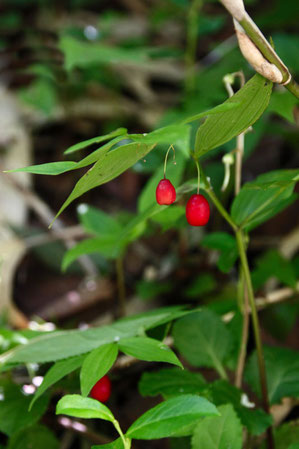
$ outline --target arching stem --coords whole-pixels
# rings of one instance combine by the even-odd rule
[[[197,183],[197,194],[199,194],[200,182],[200,169],[199,164],[197,159],[194,159],[197,169],[198,180]]]
[[[166,170],[168,155],[170,150],[172,149],[174,153],[174,155],[173,159],[175,159],[175,150],[173,146],[174,145],[170,145],[170,146],[167,151],[164,162],[164,180],[166,177]]]

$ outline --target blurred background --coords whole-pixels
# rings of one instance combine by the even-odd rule
[[[167,146],[161,146],[116,179],[84,195],[66,210],[50,232],[47,226],[85,170],[72,171],[59,176],[7,175],[2,170],[66,159],[63,152],[73,144],[124,127],[131,133],[147,132],[217,105],[228,97],[222,78],[227,74],[243,70],[247,81],[254,73],[239,51],[230,16],[219,2],[211,0],[52,0],[3,0],[0,6],[0,191],[1,334],[2,350],[13,344],[5,332],[9,328],[53,329],[56,325],[65,329],[109,322],[120,314],[119,303],[125,295],[127,314],[162,305],[189,303],[209,303],[216,310],[225,312],[235,302],[237,270],[222,269],[217,244],[200,245],[207,232],[228,230],[218,213],[213,210],[213,217],[205,230],[186,228],[183,201],[170,212],[143,226],[127,248],[121,261],[113,259],[104,251],[81,257],[63,273],[60,266],[66,250],[90,234],[90,227],[82,217],[82,205],[88,204],[91,221],[113,217],[121,227],[136,214],[138,202],[152,191],[151,178],[161,172]],[[258,174],[277,169],[298,167],[298,130],[299,110],[294,97],[282,87],[275,86],[269,108],[246,136],[243,182],[253,180]],[[299,272],[299,237],[298,206],[297,202],[254,231],[251,240],[250,257],[257,296],[277,289],[289,288],[292,299]],[[247,9],[266,36],[272,38],[277,52],[295,76],[299,74],[298,0],[246,0]],[[298,349],[298,300],[270,306],[262,315],[264,340]],[[142,369],[142,364],[130,369],[118,386],[118,405],[125,403],[120,420],[128,424],[149,406],[140,401],[136,410],[136,383]],[[210,153],[203,161],[204,169],[227,206],[233,197],[232,185],[223,193],[219,193],[225,171],[220,158],[236,144],[232,141]],[[196,176],[193,163],[182,157],[182,147],[176,147],[176,167],[169,158],[169,174],[175,176],[177,185]],[[164,442],[150,442],[142,447],[166,447]],[[89,154],[89,148],[81,152],[80,157]]]

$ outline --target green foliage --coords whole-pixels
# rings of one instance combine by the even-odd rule
[[[202,295],[209,293],[214,290],[217,284],[214,278],[211,274],[207,273],[206,273],[197,277],[191,285],[187,288],[186,287],[185,293],[188,298],[197,298]]]
[[[216,232],[205,235],[201,242],[202,246],[212,249],[219,250],[220,254],[217,263],[218,268],[225,273],[229,272],[232,267],[236,261],[238,256],[237,244],[235,238],[229,234],[224,232]]]
[[[217,416],[219,413],[214,405],[205,399],[194,395],[184,395],[172,398],[171,398],[149,410],[137,419],[128,430],[126,434],[128,437],[136,439],[154,439],[168,437],[177,433],[178,429],[180,429],[195,423],[203,416]]]
[[[275,445],[275,449],[297,449],[299,438],[299,428],[298,421],[289,421],[275,429],[274,433]],[[261,449],[265,449],[264,443],[261,447]]]
[[[119,438],[111,443],[103,445],[92,446],[92,448],[90,449],[122,449],[124,448],[123,443],[121,439],[122,438]]]
[[[100,402],[96,400],[91,398],[87,398],[79,395],[73,394],[75,395],[67,395],[62,397],[57,404],[56,409],[56,414],[62,414],[71,416],[79,418],[96,418],[106,420],[111,422],[115,419],[109,408]]]
[[[211,150],[227,142],[247,129],[258,120],[266,108],[269,102],[272,89],[272,83],[256,73],[253,78],[245,84],[243,88],[225,102],[224,104],[238,102],[240,106],[216,115],[210,116],[198,130],[195,143],[195,156],[199,157]]]
[[[275,277],[284,284],[289,286],[295,288],[297,279],[295,271],[293,266],[291,262],[287,261],[278,251],[274,250],[270,250],[262,255],[262,257],[258,260],[256,269],[252,273],[252,278],[253,284],[256,289],[260,288],[270,277]]]
[[[151,146],[146,144],[135,143],[131,143],[122,145],[102,155],[93,166],[76,184],[70,195],[61,207],[56,216],[56,219],[70,203],[90,190],[113,179],[118,176],[133,165],[140,159],[153,149],[153,145]]]
[[[13,434],[8,443],[7,449],[59,449],[59,442],[51,431],[46,427],[42,425],[35,425],[25,429]]]
[[[295,105],[298,104],[298,100],[288,91],[284,90],[276,90],[272,95],[270,101],[268,110],[277,114],[292,123],[295,123],[294,117],[294,113],[293,113]]]
[[[98,380],[104,376],[110,369],[114,363],[117,357],[118,353],[118,349],[115,343],[104,345],[94,350],[88,354],[84,360],[80,373],[80,377],[81,391],[83,396],[87,396],[92,388]]]
[[[84,42],[67,35],[60,39],[59,47],[63,51],[65,58],[64,63],[66,70],[70,71],[75,67],[84,67],[95,63],[114,64],[121,62],[132,62],[140,64],[144,63],[147,59],[147,51],[142,49],[138,51],[136,48],[132,50],[123,48],[124,49],[97,43]]]
[[[289,205],[296,199],[296,195],[292,195],[295,184],[299,178],[299,170],[278,170],[258,176],[255,181],[245,184],[238,195],[234,200],[232,205],[231,212],[232,217],[236,224],[249,231],[272,217]]]
[[[0,362],[5,363],[10,363],[14,362],[23,363],[43,363],[62,359],[86,353],[105,344],[112,343],[121,339],[131,337],[140,334],[141,330],[147,330],[168,322],[186,314],[182,307],[176,306],[171,306],[126,318],[115,322],[109,326],[103,326],[96,328],[84,330],[78,330],[51,332],[34,339],[24,346],[19,346],[12,350],[0,356]]]
[[[175,345],[186,359],[190,363],[195,366],[213,367],[219,372],[221,376],[225,376],[223,365],[225,359],[228,355],[231,348],[231,337],[229,331],[219,317],[213,312],[207,309],[202,309],[201,311],[193,313],[177,321],[174,325],[173,330],[173,334]]]
[[[131,338],[126,338],[119,341],[118,345],[120,350],[126,354],[134,357],[138,359],[148,361],[165,362],[177,365],[181,367],[183,366],[175,354],[168,346],[157,340],[151,338],[145,337],[135,337]]]
[[[68,148],[68,149],[64,151],[64,154],[70,154],[78,151],[84,149],[89,146],[96,143],[100,143],[106,140],[109,140],[116,137],[121,136],[124,138],[127,136],[127,129],[125,128],[118,128],[110,133],[105,135],[95,137],[75,144]]]
[[[85,356],[78,356],[76,357],[71,357],[67,359],[56,362],[48,371],[44,377],[43,381],[36,391],[34,396],[30,404],[29,409],[31,409],[36,400],[42,395],[43,395],[45,391],[64,377],[77,369],[82,365]]]
[[[7,381],[1,383],[0,387],[3,398],[1,401],[0,414],[0,431],[10,436],[25,428],[29,427],[36,423],[45,412],[48,404],[48,397],[45,396],[39,399],[32,408],[30,412],[28,410],[31,399],[31,397],[22,392],[21,386],[20,386]]]
[[[250,403],[246,394],[228,382],[229,381],[219,380],[208,385],[208,398],[216,405],[231,404],[236,412],[243,425],[247,427],[248,431],[253,435],[261,435],[272,423],[272,417],[264,412],[262,409],[255,408],[254,404]]]
[[[231,449],[242,449],[242,426],[231,404],[219,406],[220,417],[208,417],[203,419],[195,428],[192,439],[192,449],[226,449],[228,446]]]
[[[267,377],[269,394],[269,399],[271,404],[279,403],[283,397],[299,397],[299,363],[298,352],[286,348],[272,347],[265,347],[264,351]],[[253,353],[248,362],[246,369],[246,378],[252,389],[260,395],[260,388],[258,371],[256,353]]]
[[[160,394],[165,397],[169,397],[184,394],[200,394],[206,387],[206,383],[203,377],[200,373],[194,373],[187,370],[182,370],[175,368],[168,368],[153,372],[145,372],[143,373],[139,383],[139,390],[142,396],[156,396]]]

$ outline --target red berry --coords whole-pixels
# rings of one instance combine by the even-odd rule
[[[90,393],[90,395],[92,398],[97,400],[101,402],[105,402],[109,399],[111,392],[111,382],[108,376],[106,375],[97,381],[97,382],[93,387]]]
[[[162,179],[159,183],[156,189],[156,199],[158,204],[163,205],[169,205],[173,203],[176,199],[176,192],[174,187],[171,182],[167,179]]]
[[[189,199],[186,206],[186,216],[188,223],[192,226],[202,226],[206,225],[209,219],[210,213],[210,207],[208,202],[204,196],[199,194],[193,194]]]

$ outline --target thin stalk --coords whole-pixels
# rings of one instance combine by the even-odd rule
[[[198,13],[202,6],[204,0],[192,0],[188,13],[187,21],[186,40],[186,49],[185,56],[186,72],[185,87],[186,93],[190,94],[194,91],[195,85],[195,75],[196,49],[198,30]]]
[[[120,316],[125,316],[126,314],[126,297],[125,282],[124,275],[123,258],[124,257],[120,256],[116,259],[116,270],[117,278],[118,296],[118,300],[119,312]]]
[[[167,151],[164,162],[164,167],[163,171],[164,175],[164,180],[166,177],[166,169],[168,157],[169,151],[172,149],[174,153],[174,155],[173,159],[175,159],[175,151],[173,145],[170,145],[170,146]]]
[[[199,194],[200,182],[200,169],[199,164],[197,159],[194,159],[197,169],[197,194]]]
[[[221,203],[216,195],[213,190],[203,171],[202,170],[201,174],[203,181],[205,185],[205,189],[210,198],[219,212],[230,225],[235,232],[237,230],[237,226],[232,219]]]
[[[243,296],[242,307],[241,311],[243,316],[242,331],[241,342],[238,357],[237,367],[236,371],[235,380],[235,386],[241,389],[245,363],[246,359],[247,349],[249,330],[249,307],[247,285],[246,287],[245,282],[244,275],[242,269],[240,269],[240,277]]]
[[[115,428],[119,434],[122,440],[124,447],[124,449],[130,449],[131,447],[131,439],[126,437],[123,433],[117,420],[113,420],[113,424]]]
[[[274,64],[280,71],[283,77],[283,82],[287,82],[290,76],[290,74],[287,68],[276,53],[264,36],[260,30],[248,14],[246,13],[243,19],[239,21],[240,24],[246,32],[246,33],[250,38],[251,40],[261,52],[266,59],[270,62]]]
[[[267,382],[263,352],[262,344],[261,340],[259,320],[256,307],[253,288],[251,278],[247,257],[246,252],[244,241],[244,236],[242,230],[236,230],[236,236],[239,253],[242,269],[243,270],[248,297],[251,309],[252,321],[258,360],[258,364],[262,396],[263,406],[264,410],[269,414],[269,406]],[[272,431],[271,427],[267,432],[267,437],[268,449],[274,449],[274,443]]]
[[[299,84],[292,78],[290,82],[286,85],[285,84],[286,89],[288,89],[298,100],[299,98]]]
[[[242,167],[242,162],[244,151],[244,140],[245,132],[237,136],[236,141],[236,151],[235,174],[235,195],[238,195],[241,187]],[[234,83],[235,77],[239,77],[240,81],[240,87],[242,88],[245,84],[245,77],[242,71],[239,71],[225,76],[223,80],[227,91],[230,97],[234,96],[234,92],[232,88],[232,84]]]
[[[223,366],[218,360],[214,360],[214,366],[216,370],[221,378],[227,381],[228,379],[228,377],[224,367]]]

